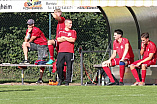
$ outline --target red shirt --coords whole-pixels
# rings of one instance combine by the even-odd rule
[[[125,44],[129,43],[127,44],[129,44],[129,48],[128,52],[125,57],[125,58],[130,59],[130,58],[134,58],[134,56],[131,45],[130,44],[128,39],[124,38],[122,38],[122,42],[120,43],[116,40],[114,40],[113,45],[113,50],[116,50],[119,56],[119,58],[122,58],[125,48]]]
[[[57,52],[65,52],[74,53],[74,42],[71,42],[66,41],[62,42],[59,42],[59,51]],[[74,30],[65,31],[67,30],[62,30],[60,31],[59,32],[58,38],[59,37],[60,37],[64,36],[70,38],[71,37],[76,39],[77,38],[76,31]]]
[[[34,36],[36,36],[36,40],[35,38],[33,42],[36,44],[43,45],[47,45],[47,40],[43,33],[39,28],[35,27],[34,26],[31,33],[31,37]],[[27,28],[26,35],[28,31],[28,30]]]
[[[157,52],[156,46],[155,43],[154,43],[151,41],[149,41],[149,44],[145,45],[145,51],[144,49],[143,59],[144,59],[150,56],[148,55],[151,53],[155,53],[152,59],[153,60],[156,62],[157,55],[156,51]],[[141,49],[143,49],[142,44],[141,42]]]
[[[58,35],[59,30],[63,30],[65,27],[65,22],[64,24],[65,18],[64,17],[60,17],[61,19],[61,21],[58,21],[56,33],[56,36]],[[58,37],[56,37],[56,38],[57,38]]]

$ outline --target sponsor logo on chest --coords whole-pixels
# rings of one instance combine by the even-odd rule
[[[124,48],[121,44],[120,48],[123,49]]]
[[[65,35],[63,36],[69,36],[67,37],[72,36],[72,33],[71,32],[59,31]]]
[[[149,48],[146,50],[149,51]]]
[[[68,36],[71,36],[71,33],[68,33]]]
[[[123,49],[124,48],[121,44],[120,48]],[[116,48],[118,49],[120,47],[117,46]]]

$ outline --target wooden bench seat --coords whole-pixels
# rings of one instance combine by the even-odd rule
[[[23,86],[24,84],[24,70],[28,68],[26,67],[52,67],[54,65],[42,65],[28,64],[13,64],[7,63],[4,63],[0,64],[1,67],[19,67],[17,68],[21,69],[22,73],[21,71],[22,83]]]
[[[95,68],[102,68],[102,65],[101,64],[97,64],[92,66]],[[148,67],[152,68],[155,67],[153,68],[157,68],[157,65],[151,65]],[[115,67],[119,67],[119,65],[115,65],[117,66],[112,66]],[[126,66],[129,67],[130,67],[130,65]]]

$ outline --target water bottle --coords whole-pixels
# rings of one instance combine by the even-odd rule
[[[105,80],[105,84],[107,85],[110,81],[109,77],[107,75],[104,80]]]
[[[102,86],[104,86],[104,76],[102,76]]]

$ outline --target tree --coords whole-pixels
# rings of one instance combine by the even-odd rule
[[[0,58],[0,62],[3,63],[17,63],[21,62],[24,58],[23,55],[22,44],[25,34],[27,28],[26,21],[31,18],[35,20],[35,26],[40,28],[44,33],[48,40],[49,34],[49,13],[0,13],[0,35],[0,52],[1,50]],[[106,45],[108,42],[108,34],[107,30],[106,23],[102,14],[100,13],[80,13],[82,12],[77,13],[73,12],[68,12],[70,13],[62,13],[63,17],[67,18],[72,19],[73,23],[73,29],[76,30],[77,34],[77,39],[75,45],[75,51],[74,76],[78,78],[75,79],[80,79],[80,57],[78,51],[79,46],[82,46],[83,50],[90,51],[102,50],[106,50]],[[84,56],[84,60],[85,64],[89,70],[93,71],[93,69],[92,65],[101,62],[101,61],[103,54],[101,53],[85,53]],[[51,24],[52,24],[51,34],[52,39],[54,39],[56,34],[56,31],[57,21],[52,18]],[[37,53],[35,52],[30,52],[28,57],[31,62],[34,63],[37,58]],[[6,72],[15,72],[13,73],[18,72],[20,71],[15,68],[13,69],[6,68]],[[36,73],[38,72],[38,69],[35,70],[33,70],[35,74]],[[56,53],[55,51],[55,55],[56,57]]]

